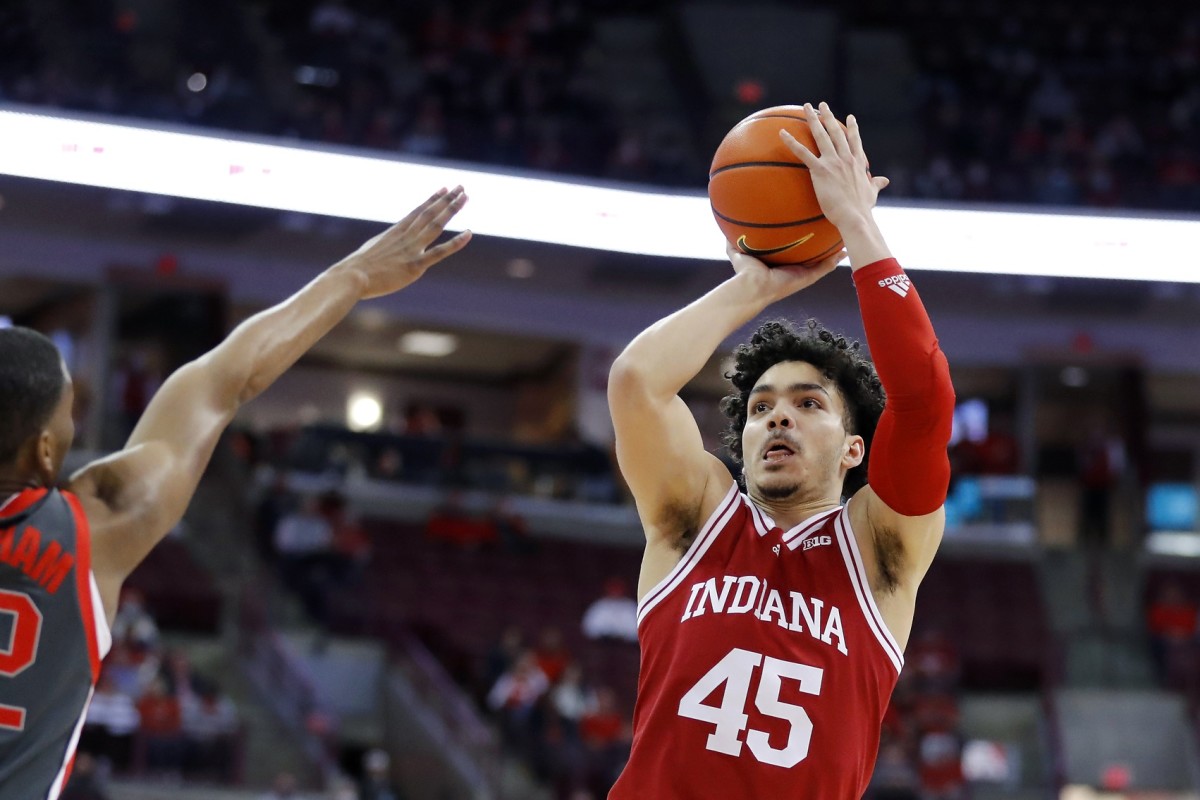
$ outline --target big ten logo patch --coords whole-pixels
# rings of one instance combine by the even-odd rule
[[[806,551],[820,546],[824,546],[832,544],[832,538],[828,535],[812,536],[804,540],[802,549]]]

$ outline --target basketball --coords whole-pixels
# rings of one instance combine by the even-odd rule
[[[769,265],[797,265],[810,266],[835,253],[842,247],[841,235],[835,226],[826,219],[819,205],[808,170],[780,139],[779,130],[784,128],[814,153],[818,151],[802,106],[788,105],[763,109],[742,120],[727,134],[717,149],[710,168],[708,192],[714,217],[729,242],[740,251],[756,257]]]

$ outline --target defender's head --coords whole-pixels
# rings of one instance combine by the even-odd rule
[[[802,329],[785,320],[763,323],[748,342],[735,349],[735,370],[727,375],[735,391],[723,399],[720,407],[730,421],[722,439],[735,459],[743,464],[747,490],[760,498],[779,500],[827,495],[850,496],[866,483],[868,449],[886,398],[873,364],[860,353],[859,344],[826,330],[815,320],[809,320]]]
[[[15,479],[43,486],[53,486],[74,438],[74,424],[72,415],[73,387],[60,353],[52,341],[36,331],[20,326],[0,330],[0,469]]]

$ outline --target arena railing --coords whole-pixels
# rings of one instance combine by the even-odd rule
[[[474,706],[432,653],[415,636],[406,633],[396,639],[396,666],[387,682],[388,702],[398,702],[409,720],[417,722],[424,730],[427,739],[439,749],[443,760],[454,773],[461,788],[457,796],[464,790],[472,800],[487,800],[498,796],[501,765],[499,744],[495,733],[482,719]]]
[[[314,777],[320,786],[324,786],[338,773],[332,747],[335,719],[332,713],[322,706],[313,680],[300,660],[293,656],[269,623],[267,611],[261,598],[246,590],[240,601],[237,628],[238,649],[245,672],[268,706],[296,737],[314,771]]]

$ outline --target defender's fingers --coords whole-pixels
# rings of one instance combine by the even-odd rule
[[[393,226],[402,230],[407,229],[419,215],[441,198],[448,194],[449,190],[444,187],[438,190],[425,201],[411,211],[406,216]]]
[[[421,261],[424,266],[429,266],[439,262],[463,249],[470,241],[472,237],[471,231],[467,230],[461,232],[448,240],[427,250],[423,255]]]
[[[421,206],[414,217],[405,230],[421,230],[445,208],[449,206],[463,193],[463,189],[460,185],[436,198],[432,198]]]
[[[427,240],[426,243],[431,242],[439,236],[451,218],[463,208],[469,197],[463,192],[446,204],[436,209],[436,213],[424,222],[423,226],[419,228],[414,227],[417,236]]]

